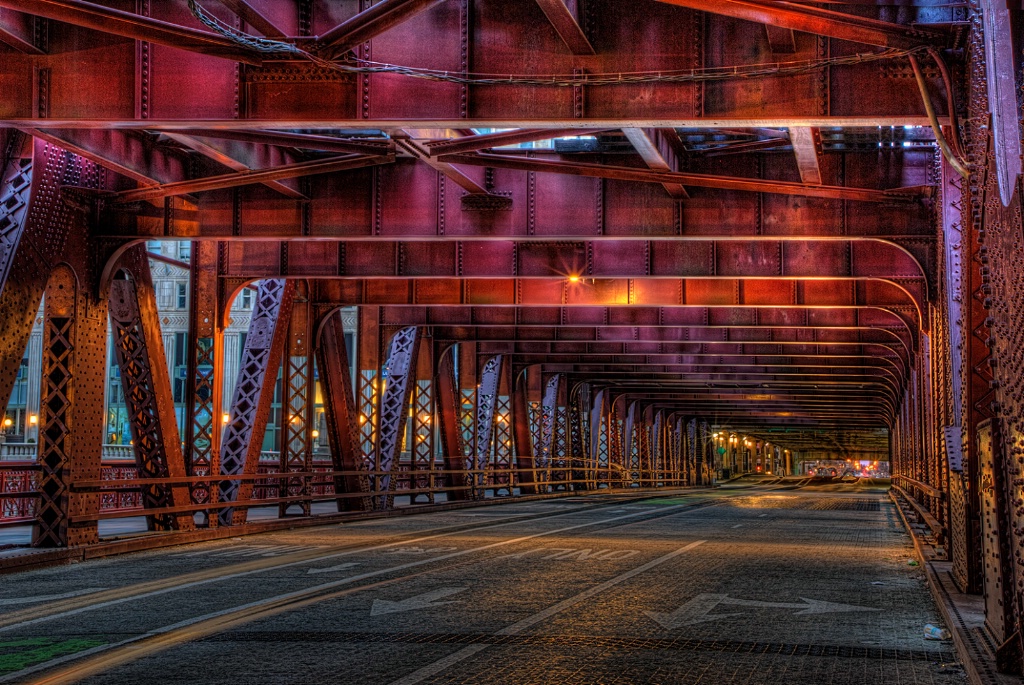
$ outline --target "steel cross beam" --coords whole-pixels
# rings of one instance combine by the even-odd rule
[[[244,49],[226,37],[119,10],[80,0],[0,0],[0,7],[21,11],[29,14],[124,37],[223,58],[257,66],[262,61],[256,52]]]
[[[769,181],[757,179],[721,176],[589,163],[518,157],[507,155],[477,153],[440,155],[440,162],[541,173],[551,173],[645,183],[676,184],[686,186],[778,194],[866,202],[912,202],[932,195],[932,186],[899,187],[882,190],[808,184],[785,181]]]
[[[440,3],[443,0],[383,0],[352,17],[315,39],[315,49],[328,59],[336,59],[355,46],[370,39],[424,11]]]
[[[723,238],[678,240],[626,240],[492,241],[485,244],[459,241],[406,242],[387,240],[350,242],[340,241],[330,258],[334,273],[325,272],[323,260],[301,260],[289,250],[288,275],[314,274],[330,278],[371,278],[379,280],[397,278],[492,278],[549,279],[560,275],[574,283],[595,278],[786,278],[871,278],[897,280],[908,290],[913,288],[920,301],[926,300],[928,275],[923,267],[907,249],[891,241],[868,238],[853,240],[807,238],[796,240]],[[232,258],[221,275],[242,278],[267,277],[268,253],[277,245],[265,244],[228,247]]]
[[[567,5],[565,0],[535,0],[559,36],[574,55],[596,55],[595,51],[572,11]],[[578,4],[573,0],[569,1],[578,8]]]
[[[650,134],[643,129],[633,128],[625,128],[621,130],[650,169],[665,171],[673,171],[677,170],[666,160],[665,153]],[[667,193],[674,199],[682,200],[690,197],[683,186],[679,184],[662,184]]]
[[[259,183],[267,183],[305,176],[351,170],[374,165],[394,162],[394,155],[372,156],[354,154],[337,157],[284,164],[266,169],[242,171],[235,173],[184,181],[178,181],[132,190],[110,193],[104,196],[107,201],[117,204],[124,204],[221,189],[232,188]]]
[[[769,1],[749,0],[717,0],[711,3],[694,0],[657,0],[664,3],[766,24],[773,26],[883,47],[907,49],[927,45],[937,45],[945,42],[942,34],[934,30],[911,27],[790,2],[774,0]]]
[[[39,20],[28,14],[8,9],[0,9],[0,41],[13,49],[26,54],[35,55],[45,54],[45,50],[36,44],[35,35],[35,22]]]
[[[509,307],[549,307],[554,303],[566,308],[591,307],[600,309],[636,306],[674,308],[678,307],[809,308],[883,309],[901,318],[912,331],[927,330],[927,322],[920,319],[921,311],[913,296],[896,283],[874,279],[824,279],[802,280],[774,279],[595,279],[573,284],[564,279],[468,279],[452,278],[445,280],[392,279],[388,280],[319,280],[321,302],[333,302],[338,305],[423,306],[476,306],[492,308]]]

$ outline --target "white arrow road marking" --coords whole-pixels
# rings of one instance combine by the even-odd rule
[[[608,589],[662,564],[703,544],[703,539],[692,543],[587,589],[580,593],[525,618],[493,634],[499,636],[516,635],[541,622],[592,597],[599,595]],[[475,644],[466,647],[394,681],[389,685],[414,685],[488,648],[490,644]]]
[[[312,568],[308,569],[307,574],[318,574],[339,571],[360,565],[354,562],[350,562],[325,568]]]
[[[64,599],[101,591],[107,588],[87,588],[60,594],[0,599],[0,606],[7,606]]]
[[[451,600],[440,602],[436,600],[465,591],[467,587],[449,587],[438,589],[399,601],[376,599],[373,602],[370,614],[372,616],[423,609],[457,602],[461,600]]]
[[[830,602],[805,598],[800,598],[802,603],[770,602],[732,598],[725,594],[701,593],[671,613],[665,613],[648,611],[643,613],[668,630],[698,623],[742,615],[742,611],[709,615],[719,605],[762,608],[797,609],[793,616],[857,612],[875,612],[881,609]]]

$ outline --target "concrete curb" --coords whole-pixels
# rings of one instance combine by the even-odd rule
[[[916,557],[925,572],[928,586],[946,625],[950,628],[956,652],[971,685],[1020,685],[1020,678],[997,673],[993,646],[984,626],[983,599],[977,595],[967,595],[958,591],[951,578],[951,562],[937,559],[933,547],[909,521],[896,493],[890,489],[889,495],[902,522],[913,542]]]

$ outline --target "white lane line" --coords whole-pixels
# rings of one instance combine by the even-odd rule
[[[734,529],[737,529],[743,526],[743,524],[737,524],[731,527]]]
[[[534,625],[639,574],[651,569],[680,555],[706,542],[701,539],[608,580],[523,619],[518,622],[496,632],[495,636],[507,636],[519,634]],[[490,646],[486,644],[478,644],[469,646],[430,664],[400,679],[394,681],[389,685],[414,685],[476,654]]]
[[[385,569],[352,576],[291,593],[257,601],[246,605],[188,620],[174,627],[189,625],[239,609],[280,600],[294,598],[389,573],[462,556],[476,552],[578,529],[636,517],[648,514],[651,509],[633,513],[529,535],[403,564]],[[439,534],[415,540],[408,540],[334,554],[270,567],[210,578],[90,605],[1,627],[0,632],[26,627],[58,618],[63,618],[137,599],[146,598],[193,587],[287,567],[315,563],[323,560],[372,551],[439,537],[446,534]],[[665,508],[664,512],[691,507],[692,502]],[[509,525],[513,522],[475,528],[472,532]],[[150,633],[127,639],[131,642],[148,637]],[[0,682],[9,682],[9,676],[0,677]],[[165,633],[167,629],[158,629],[152,633]]]
[[[161,595],[180,590],[289,567],[317,563],[324,560],[369,552],[455,535],[467,530],[445,531],[425,536],[367,547],[362,547],[308,559],[212,577],[115,599],[0,627],[0,633],[22,627],[60,618],[64,618],[97,609],[113,606],[138,599],[142,599]],[[539,520],[517,516],[507,521],[494,523],[469,529],[473,531],[487,530],[534,520]],[[549,515],[540,521],[574,514],[578,512],[566,512]],[[193,557],[201,552],[197,552],[188,554]],[[223,546],[214,550],[223,550]]]
[[[767,514],[762,514],[757,517],[762,518],[763,518],[767,516]]]
[[[7,606],[30,603],[72,598],[78,596],[102,591],[106,589],[101,587],[92,587],[68,592],[60,594],[35,596],[20,597],[0,599],[0,606]]]

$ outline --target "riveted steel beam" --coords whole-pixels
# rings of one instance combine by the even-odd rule
[[[217,245],[210,243],[197,243],[192,247],[189,305],[189,319],[186,390],[185,451],[186,473],[195,476],[209,476],[220,472],[220,454],[222,421],[224,360],[221,292],[216,274],[219,252]],[[206,482],[191,485],[191,497],[194,504],[215,503],[219,494],[219,488]],[[217,526],[218,517],[203,512],[207,526]]]
[[[353,47],[374,37],[406,21],[412,17],[440,3],[443,0],[383,0],[363,11],[358,13],[320,36],[316,40],[316,49],[326,58],[335,59]]]
[[[278,374],[285,349],[295,285],[293,281],[265,280],[260,283],[241,360],[227,425],[224,427],[221,450],[221,473],[227,477],[238,475],[252,476],[256,473]],[[221,501],[249,500],[253,487],[253,480],[238,481],[224,480],[220,487]],[[222,525],[243,524],[248,510],[226,507],[220,510],[219,518]]]
[[[272,168],[221,175],[192,180],[167,183],[140,189],[116,192],[105,196],[108,201],[123,204],[222,189],[238,187],[258,183],[265,183],[311,175],[351,170],[373,165],[390,163],[394,161],[393,155],[377,156],[348,155],[340,157],[284,164]]]
[[[315,351],[318,369],[320,373],[327,437],[331,451],[332,465],[335,470],[349,472],[366,469],[367,463],[360,432],[360,422],[362,415],[353,392],[353,386],[340,311],[335,309],[319,324]],[[335,477],[334,484],[336,494],[347,494],[370,491],[369,476],[348,475]],[[369,498],[344,497],[337,500],[338,511],[370,510],[372,506]]]
[[[418,357],[419,331],[414,327],[408,327],[397,332],[391,340],[387,360],[382,370],[383,389],[380,394],[380,403],[376,450],[375,470],[383,474],[371,477],[375,491],[389,494],[373,496],[374,509],[381,510],[391,508],[393,496],[391,492],[397,480],[391,475],[397,465],[405,435],[405,429],[412,389],[415,382],[415,364]]]
[[[438,357],[436,382],[437,394],[436,414],[440,423],[440,435],[443,447],[444,469],[455,473],[466,470],[466,448],[463,437],[461,414],[461,406],[462,402],[459,381],[455,373],[456,359],[460,349],[454,345],[445,347],[435,343],[435,353]],[[449,496],[454,500],[466,500],[470,494],[464,488],[452,491]],[[449,481],[459,486],[465,485],[461,478],[449,474]]]
[[[541,173],[550,173],[646,183],[671,184],[725,190],[733,190],[866,202],[912,202],[931,196],[932,186],[898,187],[880,190],[839,186],[811,185],[786,181],[767,181],[759,179],[720,176],[619,166],[518,157],[506,155],[476,153],[443,155],[438,158],[442,162]]]
[[[109,312],[113,343],[120,381],[128,413],[138,478],[183,478],[186,473],[184,457],[174,407],[174,400],[163,345],[156,300],[145,247],[140,245],[128,251],[119,261],[122,276],[110,283]],[[186,505],[190,499],[188,488],[182,485],[172,486],[158,484],[142,487],[142,504],[147,510]],[[191,530],[195,526],[190,512],[174,515],[147,515],[149,527],[155,530]]]
[[[657,0],[664,3],[804,32],[827,36],[843,40],[884,47],[901,48],[912,48],[924,45],[940,45],[946,41],[940,32],[915,26],[907,26],[791,2],[747,0],[718,0],[712,4],[698,0]]]
[[[262,63],[258,53],[245,49],[226,37],[174,24],[145,16],[79,0],[0,0],[0,6],[38,16],[106,33],[213,56],[248,64],[257,65]]]
[[[566,0],[535,0],[561,39],[574,55],[592,55],[596,54],[595,50],[584,32],[572,10],[566,3]],[[576,1],[570,0],[575,8],[577,5]]]

